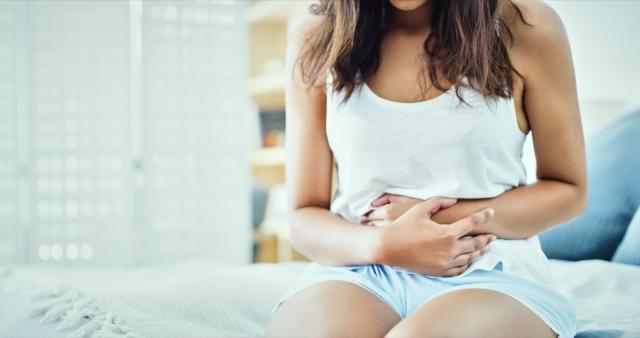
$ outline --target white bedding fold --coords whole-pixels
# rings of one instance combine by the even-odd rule
[[[66,336],[91,337],[163,336],[180,337],[236,337],[261,336],[270,315],[269,311],[281,294],[294,283],[301,269],[293,265],[264,265],[233,267],[205,261],[193,261],[187,263],[131,269],[94,269],[81,271],[70,268],[12,268],[10,273],[0,278],[0,294],[17,295],[24,300],[26,313],[36,319],[33,323],[24,318],[25,325],[41,325],[47,327],[53,335],[62,333]],[[16,336],[14,323],[3,323],[0,318],[0,336]],[[11,307],[0,295],[0,312]]]
[[[262,336],[270,315],[270,309],[284,292],[294,284],[304,264],[267,264],[233,267],[201,260],[178,264],[129,269],[87,269],[57,268],[38,266],[9,268],[0,274],[0,336],[19,336],[136,337],[144,336],[161,337],[245,337]],[[600,261],[588,261],[573,263],[552,261],[553,278],[557,289],[576,305],[579,337],[640,337],[640,289],[636,286],[640,278],[640,268]]]

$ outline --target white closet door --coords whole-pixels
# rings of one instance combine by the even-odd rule
[[[16,69],[17,65],[16,54],[16,7],[14,2],[0,2],[0,262],[13,262],[18,260],[20,247],[20,224],[18,220],[18,150],[17,142],[18,138],[16,112],[17,107],[16,88]]]
[[[147,1],[143,2],[141,32],[142,42],[141,75],[142,149],[145,178],[141,199],[143,203],[140,216],[146,227],[142,233],[153,237],[155,241],[142,241],[140,257],[163,260],[175,260],[185,255],[203,255],[215,257],[231,262],[248,262],[250,253],[249,246],[239,245],[250,241],[250,215],[248,145],[244,137],[247,124],[246,72],[247,62],[247,32],[243,12],[244,1]]]
[[[251,244],[248,149],[245,130],[248,123],[246,80],[248,34],[243,16],[246,3],[220,0],[126,1],[97,0],[87,1],[0,1],[0,262],[46,262],[60,264],[122,264],[175,261],[199,257],[232,263],[249,261]]]
[[[126,1],[27,1],[25,5],[28,12],[24,37],[27,42],[28,67],[26,71],[29,109],[29,153],[31,169],[31,228],[28,250],[30,260],[39,259],[64,262],[96,261],[102,263],[122,263],[130,261],[132,243],[131,202],[131,126],[129,72],[129,7]]]

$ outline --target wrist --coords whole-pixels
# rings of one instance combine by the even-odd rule
[[[386,260],[385,239],[385,227],[371,226],[371,235],[369,245],[367,246],[369,251],[368,256],[368,261],[372,264],[385,264]]]

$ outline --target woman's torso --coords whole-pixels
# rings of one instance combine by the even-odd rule
[[[370,79],[371,87],[364,81],[347,101],[343,103],[344,92],[332,92],[330,84],[331,77],[327,78],[327,105],[326,128],[329,145],[333,153],[338,172],[338,185],[330,207],[332,211],[353,222],[359,222],[361,216],[371,209],[370,203],[385,192],[423,199],[440,196],[466,199],[495,197],[508,190],[526,184],[526,174],[522,159],[522,147],[526,136],[522,131],[521,99],[487,98],[475,90],[461,85],[459,92],[466,103],[459,101],[454,87],[445,92],[433,89],[423,94],[417,82],[421,78],[409,75],[418,73],[420,64],[407,62],[411,58],[418,60],[409,48],[390,48],[392,55],[385,56],[385,43],[383,43],[380,68]],[[494,243],[490,252],[474,263],[467,273],[476,269],[491,269],[497,265],[527,277],[542,281],[547,273],[546,259],[540,248],[537,236],[526,240],[499,240]],[[394,98],[387,100],[385,92]],[[516,88],[516,96],[523,92]],[[405,54],[395,52],[403,49]],[[394,64],[397,71],[392,73]]]
[[[352,221],[357,221],[371,208],[369,203],[385,192],[423,199],[439,196],[467,199],[495,197],[512,188],[525,184],[526,180],[525,168],[521,160],[525,136],[517,126],[512,100],[485,98],[473,89],[461,88],[465,104],[459,101],[454,88],[432,99],[415,103],[401,103],[388,100],[377,95],[364,83],[346,102],[342,103],[342,93],[328,93],[326,125],[328,141],[338,168],[338,186],[332,204],[332,210]]]

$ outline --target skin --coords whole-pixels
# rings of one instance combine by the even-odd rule
[[[291,75],[286,85],[288,155],[286,174],[289,194],[292,241],[298,250],[315,261],[325,265],[380,264],[394,265],[433,275],[453,275],[463,272],[471,260],[483,253],[493,236],[510,239],[527,238],[578,216],[586,208],[586,175],[583,140],[572,60],[566,34],[560,18],[550,7],[539,1],[516,2],[532,27],[520,23],[510,6],[502,6],[501,15],[515,35],[515,44],[509,47],[510,59],[523,78],[516,78],[514,99],[519,127],[524,132],[531,132],[536,153],[538,182],[512,189],[495,198],[472,200],[454,200],[435,197],[426,201],[413,200],[403,196],[384,195],[374,202],[375,210],[361,221],[383,227],[366,226],[349,222],[329,211],[332,163],[333,159],[326,139],[325,120],[325,94],[323,85],[306,92],[296,62],[304,45],[304,37],[316,28],[321,18],[311,17],[302,22],[292,34],[287,54],[287,68]],[[395,336],[399,337],[450,336],[524,336],[551,337],[556,335],[535,314],[507,295],[487,290],[473,289],[451,292],[425,304],[402,322],[392,309],[371,294],[359,292],[357,287],[343,281],[317,283],[292,297],[278,309],[267,330],[267,336]],[[428,0],[390,0],[395,9],[392,15],[392,29],[382,40],[380,67],[366,83],[378,95],[397,102],[418,102],[443,94],[428,84],[421,86],[418,74],[424,71],[421,44],[428,32],[432,5]]]

